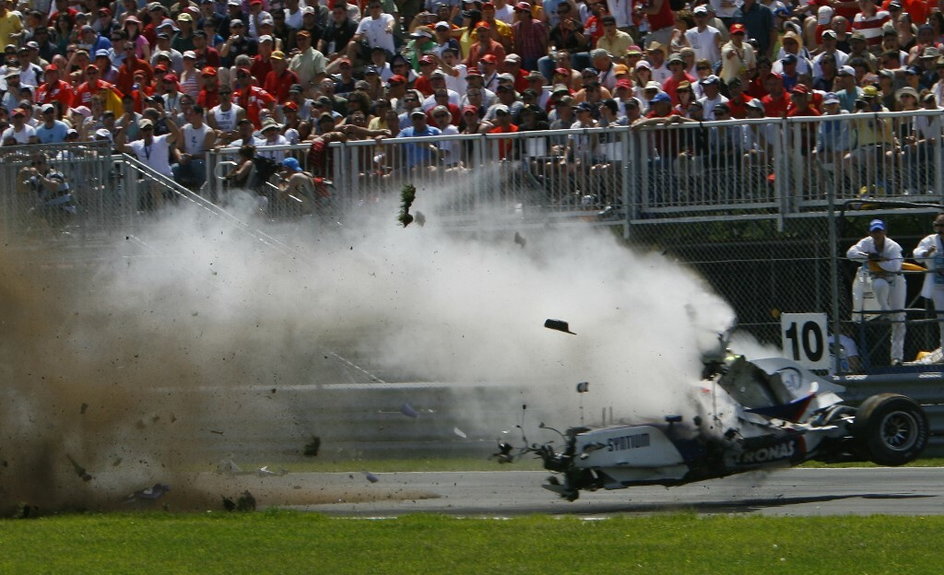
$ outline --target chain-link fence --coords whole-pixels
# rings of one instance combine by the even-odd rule
[[[678,221],[634,227],[633,242],[662,249],[668,258],[677,259],[694,269],[718,293],[728,301],[737,314],[739,327],[763,343],[779,347],[781,343],[780,313],[820,312],[828,314],[831,332],[836,329],[835,319],[839,319],[838,330],[856,341],[866,367],[889,364],[888,337],[892,321],[879,317],[863,322],[853,312],[852,286],[860,264],[846,259],[846,249],[868,234],[868,221],[882,217],[889,227],[889,236],[901,245],[906,257],[910,256],[915,246],[930,230],[930,222],[939,210],[932,208],[871,205],[880,210],[836,212],[834,217],[800,218],[789,219],[781,231],[772,220],[732,220],[725,222]],[[938,348],[938,329],[934,314],[920,294],[924,273],[914,272],[902,276],[907,285],[905,359],[914,358],[921,352]]]

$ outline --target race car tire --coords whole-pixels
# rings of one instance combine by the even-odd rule
[[[928,421],[923,409],[912,399],[901,394],[884,393],[869,397],[860,406],[851,427],[853,437],[867,459],[879,465],[892,466],[902,465],[912,461],[920,455],[927,445],[930,432]]]

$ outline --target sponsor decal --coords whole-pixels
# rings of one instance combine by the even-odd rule
[[[741,464],[757,464],[790,459],[794,457],[797,453],[802,453],[803,447],[797,438],[793,438],[770,445],[745,451],[740,455],[738,461]]]
[[[649,433],[638,434],[609,438],[607,441],[607,451],[617,451],[648,447],[651,442]]]

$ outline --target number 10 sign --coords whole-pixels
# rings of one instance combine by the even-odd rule
[[[800,363],[810,369],[829,369],[829,357],[827,335],[827,319],[825,313],[783,313],[781,317],[781,329],[783,352],[784,356]]]

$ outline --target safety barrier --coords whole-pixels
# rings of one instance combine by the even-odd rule
[[[734,217],[780,219],[824,212],[830,204],[863,197],[903,198],[938,201],[942,192],[942,112],[923,110],[911,112],[842,114],[832,116],[692,122],[634,128],[622,126],[590,129],[355,140],[332,143],[322,154],[310,154],[310,145],[264,147],[265,153],[278,159],[288,155],[296,156],[308,172],[332,180],[338,200],[348,207],[369,203],[386,194],[398,193],[403,183],[413,184],[441,216],[469,219],[476,224],[500,222],[503,214],[519,219],[554,219],[563,216],[605,224],[631,226],[688,217],[718,220]],[[209,163],[219,176],[221,163],[235,158],[235,148],[211,153]],[[226,188],[218,177],[208,183],[214,198]]]

